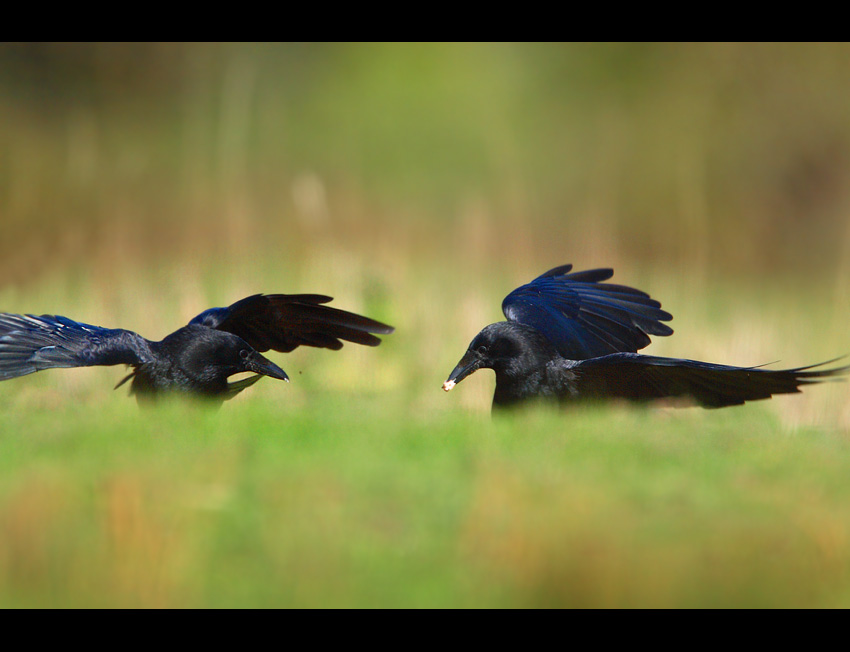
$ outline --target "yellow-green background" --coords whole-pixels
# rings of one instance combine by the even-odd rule
[[[844,382],[726,411],[609,408],[552,413],[543,409],[491,421],[492,374],[478,373],[446,396],[439,387],[479,328],[499,318],[505,293],[557,264],[616,268],[615,281],[646,289],[674,314],[672,338],[659,338],[647,352],[733,364],[803,365],[850,353],[850,46],[842,44],[1,44],[0,49],[0,311],[55,314],[160,339],[202,310],[257,292],[319,292],[335,296],[335,304],[394,324],[398,330],[377,349],[301,350],[274,358],[294,378],[291,384],[263,381],[216,412],[175,404],[144,412],[112,386],[123,376],[120,368],[60,370],[0,383],[0,606],[848,606],[850,550],[850,402]]]

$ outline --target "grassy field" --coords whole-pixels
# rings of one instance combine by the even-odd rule
[[[537,411],[497,421],[457,409],[414,420],[397,400],[353,395],[315,398],[305,410],[266,398],[229,405],[218,413],[179,404],[140,414],[131,402],[117,401],[8,418],[0,438],[0,607],[850,607],[850,445],[845,435],[815,426],[784,431],[774,414],[762,406],[727,412],[579,410],[566,415]]]
[[[480,371],[447,395],[439,388],[479,329],[502,318],[499,306],[507,292],[557,264],[615,268],[614,281],[646,290],[674,315],[672,338],[657,338],[646,353],[741,365],[802,366],[850,353],[850,64],[848,44],[214,44],[1,43],[0,62],[0,312],[57,314],[159,340],[202,311],[259,292],[330,294],[335,305],[393,324],[398,330],[376,349],[304,350],[269,356],[291,375],[291,384],[264,380],[214,412],[197,405],[167,404],[143,412],[114,385],[126,372],[119,368],[57,370],[0,383],[0,607],[850,607],[850,384],[810,387],[802,394],[720,411],[610,406],[554,412],[540,408],[491,419],[492,373]]]

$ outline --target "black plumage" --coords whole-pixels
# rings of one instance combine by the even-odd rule
[[[288,352],[301,345],[339,350],[345,341],[376,347],[382,341],[374,335],[394,332],[392,327],[360,315],[323,305],[332,299],[322,295],[258,295],[245,298],[228,307],[208,309],[160,342],[150,341],[131,331],[98,327],[53,315],[36,316],[0,313],[0,381],[52,368],[129,364],[133,371],[117,385],[131,380],[131,392],[141,400],[171,392],[226,401],[264,376],[288,381],[285,371],[260,354],[269,350]],[[242,381],[230,383],[227,378],[242,371],[256,374]]]
[[[587,400],[617,399],[640,402],[662,399],[679,399],[708,408],[736,405],[781,394],[799,392],[802,386],[847,373],[849,367],[817,369],[824,364],[783,370],[730,366],[691,360],[641,355],[636,352],[650,344],[650,335],[668,336],[674,332],[664,323],[673,317],[661,309],[660,303],[637,289],[602,282],[614,275],[610,268],[570,273],[571,264],[553,269],[509,294],[502,305],[507,320],[489,325],[478,334],[443,386],[446,392],[479,368],[491,368],[497,373],[493,407],[505,407],[540,398],[565,403]]]

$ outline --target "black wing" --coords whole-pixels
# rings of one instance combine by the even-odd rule
[[[556,347],[561,355],[568,359],[582,360],[620,352],[635,352],[650,344],[649,335],[667,336],[673,333],[672,328],[660,322],[672,320],[672,316],[659,308],[661,304],[642,291],[621,285],[600,283],[613,276],[613,269],[600,269],[569,273],[573,265],[565,265],[553,269],[511,292],[503,301],[502,308],[507,319],[530,326],[542,332]]]
[[[333,299],[327,296],[307,294],[299,295],[262,295],[258,294],[243,299],[226,308],[212,308],[195,317],[189,324],[199,324],[232,333],[240,337],[260,353],[270,349],[283,352],[289,352],[301,345],[338,350],[343,346],[341,340],[376,347],[382,341],[372,333],[388,334],[394,331],[393,327],[353,313],[322,305]]]
[[[834,361],[809,366],[784,370],[769,370],[761,368],[729,366],[683,359],[665,358],[627,353],[622,353],[581,361],[573,369],[576,373],[576,393],[580,398],[619,399],[646,401],[668,398],[686,398],[708,409],[742,404],[747,401],[765,399],[775,394],[799,393],[801,386],[820,382],[849,372],[849,366],[827,369],[814,369]]]
[[[103,328],[77,322],[61,316],[47,315],[37,316],[0,313],[0,380],[5,380],[50,368],[113,365],[121,364],[140,365],[153,359],[148,341],[137,334],[127,330]]]

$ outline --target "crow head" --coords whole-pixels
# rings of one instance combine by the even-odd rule
[[[183,345],[179,353],[183,369],[192,380],[198,382],[202,385],[225,383],[227,378],[238,373],[249,372],[282,380],[289,381],[288,375],[282,369],[262,355],[241,338],[230,333],[199,327],[190,326],[183,330],[198,330]]]
[[[497,382],[511,379],[518,380],[540,369],[549,361],[559,355],[552,344],[536,329],[514,322],[498,322],[485,327],[473,340],[462,358],[443,385],[444,391],[450,391],[458,383],[479,369],[486,368],[493,369],[497,377]]]

